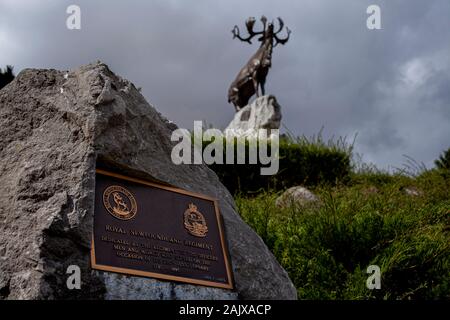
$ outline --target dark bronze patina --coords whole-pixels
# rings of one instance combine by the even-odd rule
[[[94,222],[94,231],[91,252],[91,264],[93,269],[139,276],[150,277],[229,289],[233,288],[231,270],[228,259],[221,219],[216,199],[175,188],[161,185],[108,172],[97,169],[96,180]]]
[[[281,40],[277,35],[282,31],[284,24],[283,20],[278,17],[279,27],[277,31],[274,31],[274,22],[267,23],[267,18],[262,15],[261,20],[264,30],[256,32],[253,29],[255,22],[255,18],[251,17],[246,21],[246,28],[249,34],[246,38],[241,37],[238,26],[235,25],[232,31],[233,35],[233,39],[237,38],[242,41],[251,44],[251,39],[256,36],[261,35],[258,39],[261,43],[260,47],[247,63],[240,71],[235,79],[230,86],[228,94],[228,101],[234,104],[236,112],[248,104],[249,99],[255,94],[259,97],[258,86],[260,86],[262,95],[266,94],[264,87],[269,68],[271,67],[272,51],[274,47],[280,43],[283,45],[288,41],[291,31],[286,27],[287,37]]]

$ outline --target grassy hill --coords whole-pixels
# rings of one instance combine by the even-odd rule
[[[344,143],[323,142],[320,138],[308,143],[307,139],[283,141],[279,151],[285,162],[280,162],[281,173],[266,180],[252,179],[254,169],[244,165],[236,166],[227,171],[225,166],[215,167],[222,180],[234,192],[238,210],[242,217],[262,238],[281,264],[286,269],[297,288],[299,299],[450,299],[450,171],[443,166],[439,169],[425,170],[415,176],[404,173],[389,174],[372,168],[357,171],[350,163],[352,147]],[[276,199],[288,186],[305,185],[320,198],[318,202],[299,205],[293,203],[281,209],[274,204]],[[381,290],[371,290],[366,287],[368,265],[378,265],[381,270]],[[236,184],[239,179],[246,182],[243,187]]]
[[[236,200],[239,211],[245,221],[256,230],[289,274],[298,291],[299,299],[429,299],[450,298],[450,173],[434,170],[415,178],[374,173],[353,175],[350,184],[334,186],[319,186],[312,189],[321,199],[319,204],[303,205],[292,205],[282,209],[275,206],[275,200],[279,192],[266,192],[253,197],[237,196]],[[369,265],[378,265],[381,270],[381,290],[369,290],[366,286],[366,270]],[[408,195],[405,190],[414,187],[420,195]]]

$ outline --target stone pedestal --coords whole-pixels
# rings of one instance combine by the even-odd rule
[[[275,96],[271,95],[265,95],[254,100],[254,101],[237,112],[232,120],[225,130],[226,137],[257,137],[259,129],[269,129],[268,134],[270,136],[270,130],[275,129],[279,129],[282,117],[281,112],[281,107],[277,102]]]

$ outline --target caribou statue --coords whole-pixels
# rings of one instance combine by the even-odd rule
[[[274,32],[274,21],[267,23],[267,18],[262,15],[261,20],[264,30],[255,32],[253,29],[256,21],[254,17],[250,17],[246,22],[246,28],[249,35],[245,38],[241,36],[238,26],[236,24],[232,30],[233,38],[237,38],[242,41],[252,44],[251,39],[256,36],[260,36],[258,39],[261,43],[260,47],[247,63],[240,71],[235,79],[230,86],[228,93],[228,102],[235,106],[236,111],[247,105],[250,98],[255,94],[259,97],[258,87],[261,87],[261,94],[265,95],[265,90],[264,86],[269,69],[271,66],[272,52],[273,48],[279,44],[284,45],[289,39],[291,31],[286,27],[287,36],[283,39],[279,38],[278,35],[282,30],[284,26],[283,20],[279,17],[277,18],[279,25],[278,30]]]

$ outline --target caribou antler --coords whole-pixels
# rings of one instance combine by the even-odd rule
[[[253,29],[255,22],[256,21],[254,17],[251,17],[247,19],[246,23],[246,27],[249,34],[249,36],[245,38],[241,37],[239,29],[237,25],[235,25],[232,31],[233,35],[233,39],[236,38],[244,42],[248,42],[250,44],[252,43],[251,40],[254,36],[264,34],[266,27],[267,17],[263,16],[262,15],[261,20],[263,23],[263,30],[257,32],[253,31]]]
[[[279,29],[275,32],[274,33],[275,44],[274,47],[278,45],[279,43],[283,45],[288,41],[291,33],[291,30],[287,27],[286,26],[287,37],[283,39],[278,38],[277,35],[278,34],[281,32],[284,26],[284,24],[283,20],[279,17],[277,19],[279,22]]]

